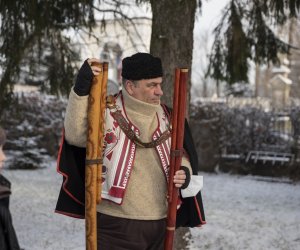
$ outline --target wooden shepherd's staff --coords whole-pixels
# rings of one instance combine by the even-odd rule
[[[86,250],[97,250],[97,215],[96,206],[101,200],[101,186],[102,164],[103,147],[104,119],[106,103],[106,99],[108,72],[108,63],[93,63],[94,66],[97,66],[102,69],[98,76],[94,76],[88,101],[88,123],[86,153],[85,183],[85,210],[86,232]]]
[[[170,164],[170,168],[168,190],[168,207],[167,224],[165,240],[165,250],[173,250],[173,242],[176,225],[177,204],[178,200],[179,190],[173,183],[173,177],[176,171],[180,169],[183,152],[184,123],[185,121],[186,99],[186,89],[187,81],[188,69],[180,69],[176,68],[175,73],[174,95],[173,98],[172,124],[171,147]]]

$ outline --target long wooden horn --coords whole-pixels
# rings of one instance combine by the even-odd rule
[[[185,120],[186,100],[187,79],[188,69],[178,69],[178,67],[175,71],[175,75],[174,94],[173,100],[172,123],[171,151],[170,160],[169,182],[168,185],[168,207],[167,224],[165,240],[165,250],[172,250],[173,248],[174,232],[175,234],[176,225],[177,205],[179,192],[178,188],[174,185],[173,181],[173,177],[176,171],[180,169],[182,159],[183,151],[184,124]]]
[[[108,63],[97,63],[92,64],[99,67],[102,69],[99,75],[94,76],[88,101],[88,126],[86,152],[85,184],[85,211],[86,233],[86,250],[97,250],[97,213],[96,209],[97,203],[99,203],[101,199],[101,183],[103,147],[103,138],[105,118],[104,120],[106,101],[107,84],[108,74]]]

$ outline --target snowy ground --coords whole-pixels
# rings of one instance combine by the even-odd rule
[[[48,168],[37,170],[5,170],[4,175],[11,181],[13,192],[10,207],[16,232],[19,240],[20,246],[26,250],[81,250],[85,249],[84,220],[78,219],[74,219],[54,213],[56,202],[61,184],[62,177],[56,173],[56,165],[54,161]]]
[[[206,218],[208,223],[201,229],[192,229],[191,235],[190,249],[236,249],[240,250],[244,249],[263,250],[270,249],[293,250],[300,249],[300,184],[295,185],[290,183],[285,183],[286,179],[277,179],[247,176],[232,176],[223,174],[217,175],[204,173],[205,182],[203,193],[206,211]]]
[[[189,249],[276,249],[300,249],[300,184],[295,185],[290,183],[286,183],[286,179],[275,179],[245,176],[232,176],[224,174],[210,174],[204,173],[204,184],[203,197],[205,206],[207,225],[199,229],[192,229]],[[61,182],[61,176],[56,173],[54,161],[48,168],[33,171],[15,170],[5,170],[4,175],[11,180],[13,187],[13,193],[11,201],[11,210],[20,245],[27,250],[79,250],[84,249],[84,221],[70,218],[53,213]]]

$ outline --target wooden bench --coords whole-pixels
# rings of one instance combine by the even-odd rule
[[[277,164],[275,163],[279,163],[282,165],[291,163],[294,161],[295,155],[290,153],[284,153],[268,151],[249,151],[245,160],[247,162],[245,163],[252,162],[256,164],[259,161],[263,163],[263,164],[267,163],[271,163],[273,165]]]

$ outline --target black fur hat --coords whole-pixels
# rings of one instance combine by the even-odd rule
[[[149,79],[153,78],[162,77],[163,73],[161,59],[157,57],[152,56],[151,54],[145,53],[137,53],[129,57],[124,58],[122,61],[122,77],[129,80],[134,80]]]

